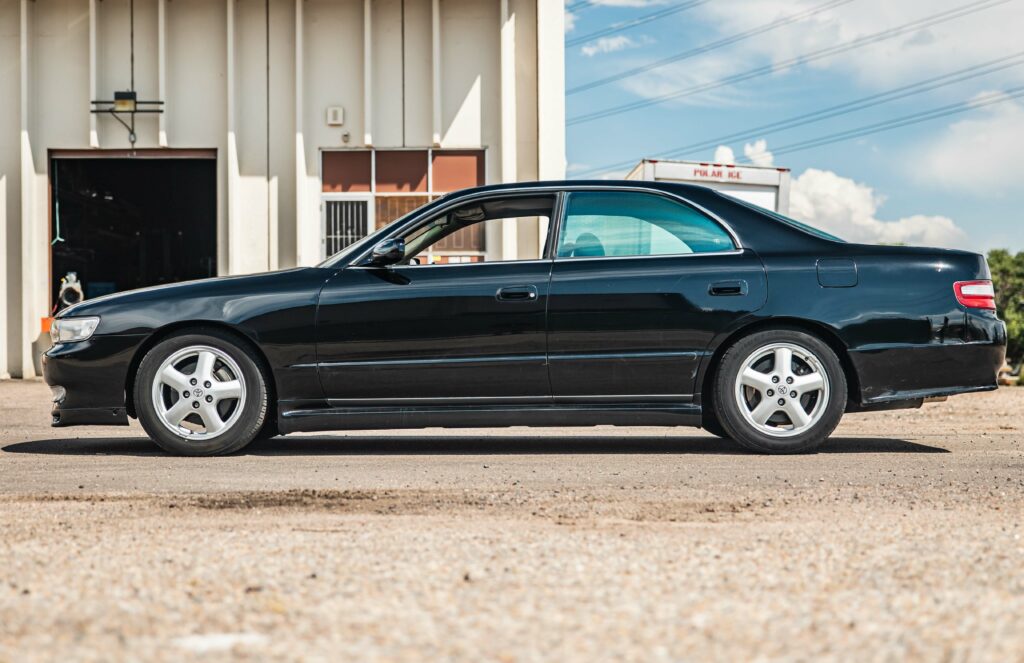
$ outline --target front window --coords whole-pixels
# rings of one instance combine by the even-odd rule
[[[554,202],[554,195],[495,199],[468,203],[447,211],[404,236],[409,263],[418,265],[486,262],[500,262],[540,259],[544,253],[544,241]]]
[[[563,258],[610,256],[612,257],[674,255],[715,252],[735,249],[735,245],[728,233],[717,223],[695,209],[681,203],[657,195],[629,192],[575,192],[570,195],[564,222],[559,237],[557,256]]]

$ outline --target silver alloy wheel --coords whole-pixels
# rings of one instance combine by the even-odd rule
[[[822,362],[808,349],[792,343],[771,343],[752,352],[742,364],[735,382],[735,395],[740,412],[746,421],[758,431],[773,437],[792,437],[804,433],[821,419],[829,402],[829,379]]]
[[[221,350],[208,346],[190,346],[176,352],[162,362],[151,387],[153,404],[160,421],[175,435],[188,440],[210,440],[230,430],[240,417],[245,403],[246,391],[241,370],[236,361]]]

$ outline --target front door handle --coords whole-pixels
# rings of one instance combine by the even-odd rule
[[[711,283],[709,286],[709,294],[715,296],[742,296],[748,294],[748,283],[744,280],[730,280]]]
[[[536,286],[530,285],[520,285],[504,287],[498,290],[496,296],[497,300],[505,302],[532,302],[538,300],[538,290]]]

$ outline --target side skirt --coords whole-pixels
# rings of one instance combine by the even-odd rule
[[[701,426],[701,408],[697,404],[636,403],[572,404],[550,403],[525,405],[405,406],[290,408],[286,405],[279,409],[278,426],[282,433],[341,430],[406,429],[434,427],[457,428],[508,427],[515,426],[548,427],[609,425],[628,426]]]

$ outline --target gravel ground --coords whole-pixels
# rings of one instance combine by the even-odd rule
[[[962,397],[914,411],[849,416],[821,454],[791,457],[752,456],[694,429],[503,429],[495,431],[425,431],[296,436],[261,443],[231,458],[193,459],[165,457],[133,428],[49,429],[47,389],[39,382],[0,382],[0,661],[242,659],[399,661],[404,660],[913,660],[1024,661],[1024,420],[1024,388]]]

